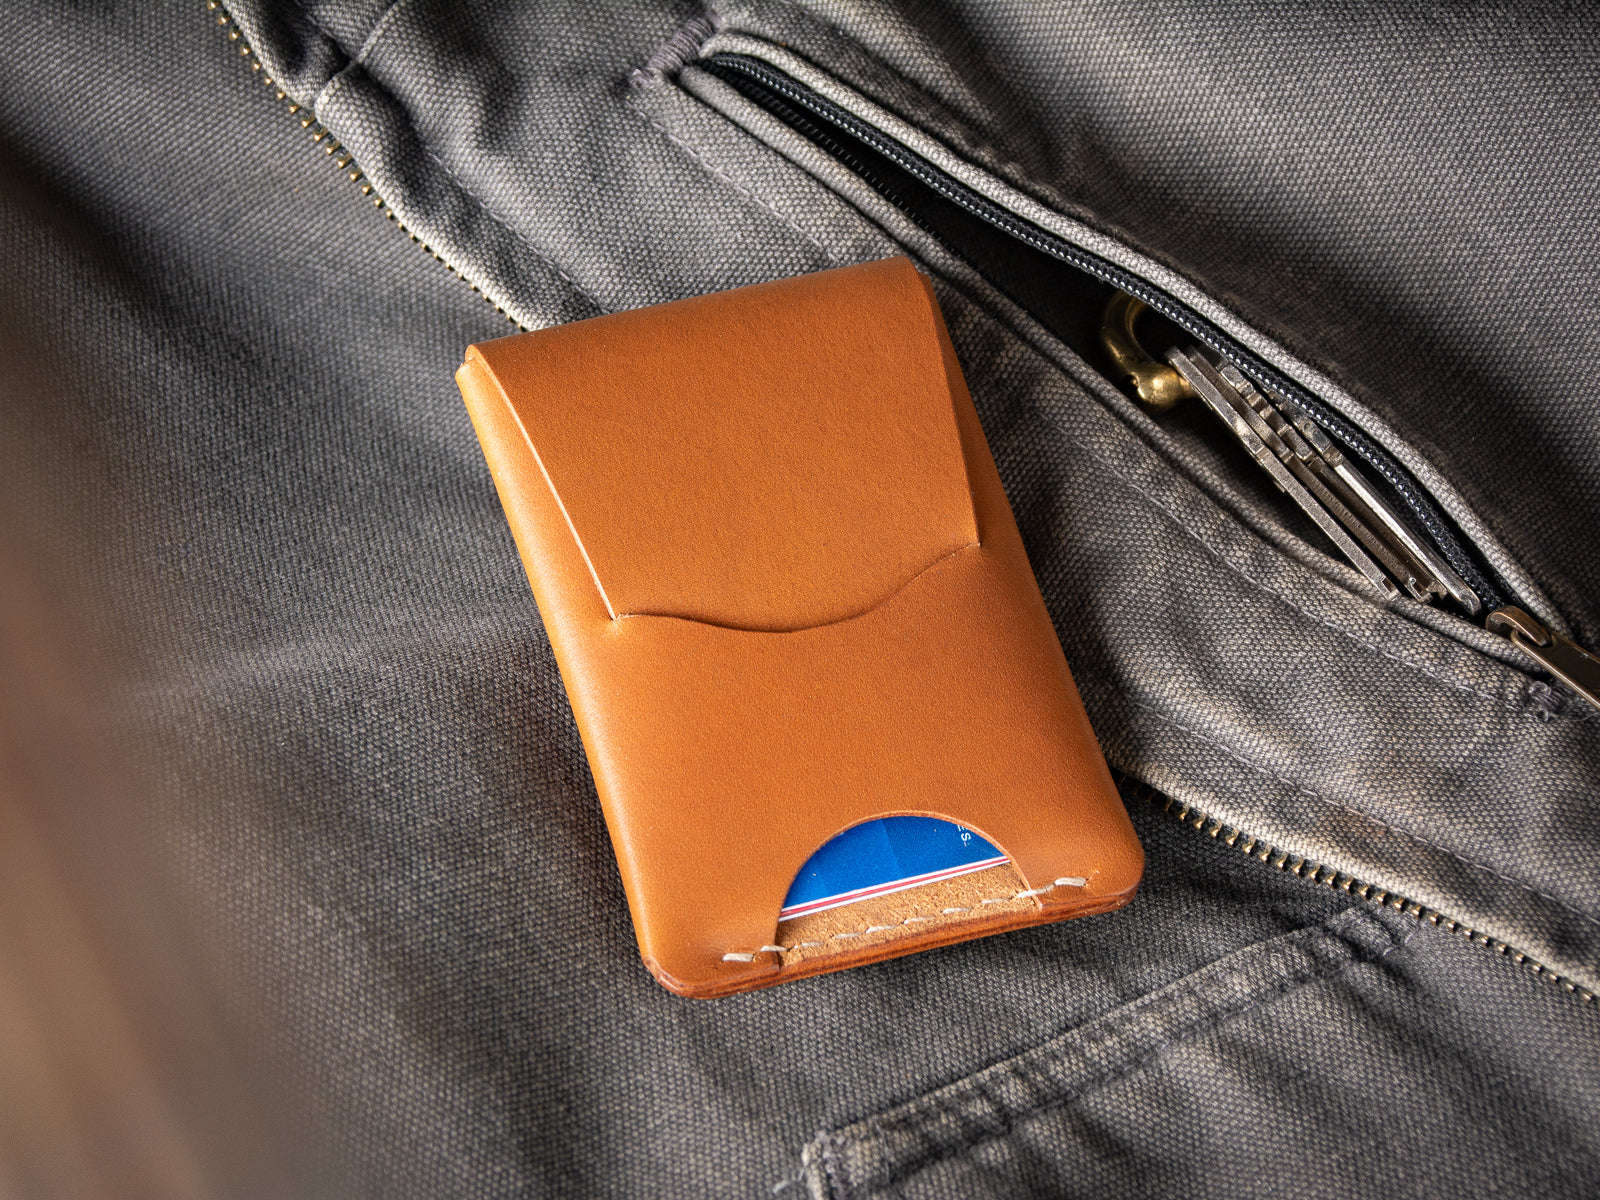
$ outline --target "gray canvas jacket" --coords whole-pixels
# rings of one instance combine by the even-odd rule
[[[738,69],[776,81],[1048,241],[1155,290],[1266,371],[1311,394],[1410,482],[1491,594],[1588,645],[1600,644],[1600,28],[1588,6],[921,3],[755,0],[748,3],[323,0],[0,5],[0,421],[0,704],[0,1191],[20,1196],[1595,1196],[1600,1181],[1600,716],[1500,635],[1446,609],[1379,597],[1195,414],[1150,418],[1051,314],[1078,286],[1071,270],[1006,285],[983,247],[930,224],[736,84]],[[1067,658],[1147,852],[1146,882],[1132,907],[712,1003],[673,998],[644,973],[572,714],[452,374],[471,341],[900,252],[932,277]]]

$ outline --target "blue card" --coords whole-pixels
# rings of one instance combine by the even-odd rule
[[[797,876],[786,897],[779,919],[787,919],[1000,865],[1009,860],[997,848],[976,833],[946,820],[916,816],[896,816],[863,823],[839,834],[811,856]]]

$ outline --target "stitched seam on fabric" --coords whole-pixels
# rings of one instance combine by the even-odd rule
[[[836,266],[842,265],[841,261],[817,238],[803,229],[794,219],[781,212],[771,203],[750,190],[706,160],[693,146],[675,134],[656,118],[636,105],[628,104],[629,108],[678,147],[711,176],[725,183],[741,195],[769,213],[817,249],[828,262]]]
[[[1470,868],[1489,875],[1526,893],[1549,902],[1590,925],[1600,928],[1600,920],[1549,894],[1523,881],[1501,873],[1488,865],[1465,857],[1406,829],[1388,824],[1364,811],[1325,794],[1314,791],[1239,754],[1223,743],[1178,722],[1147,703],[1124,695],[1129,703],[1148,712],[1158,721],[1213,747],[1240,764],[1301,794],[1352,814],[1379,830],[1404,837],[1424,848],[1444,855]],[[1100,675],[1091,669],[1090,674]]]
[[[413,126],[413,133],[423,151],[466,196],[479,206],[486,215],[548,266],[563,280],[604,312],[608,311],[600,302],[554,261],[550,255],[536,247],[485,203],[427,144]]]
[[[1118,789],[1127,804],[1139,799],[1189,829],[1203,832],[1250,858],[1315,885],[1354,896],[1385,909],[1406,913],[1418,922],[1463,937],[1471,944],[1506,958],[1544,982],[1558,987],[1592,1012],[1600,1010],[1595,993],[1509,943],[1464,920],[1454,919],[1428,904],[1369,883],[1323,861],[1316,861],[1275,845],[1268,838],[1258,838],[1223,819],[1205,813],[1116,768],[1112,774],[1121,779]]]
[[[602,313],[610,311],[592,294],[556,263],[551,256],[536,246],[492,209],[471,190],[428,145],[408,115],[406,125],[417,145],[429,159],[433,161],[461,194],[475,203],[486,216]],[[333,96],[349,77],[347,72],[360,63],[353,63],[333,79],[318,95],[312,106],[320,118],[322,105]],[[399,104],[396,98],[368,75],[374,87],[381,89]]]
[[[914,922],[933,920],[940,916],[974,911],[982,905],[1037,897],[1060,887],[1085,887],[1088,881],[1077,877],[1064,877],[1039,889],[1025,889],[1009,895],[982,898],[972,906],[951,906],[936,914],[914,914],[900,921],[884,925],[870,925],[862,929],[831,934],[825,940],[798,942],[791,946],[764,945],[754,952],[729,952],[723,955],[723,961],[751,961],[757,953],[787,953],[802,948],[822,946],[828,941],[858,937],[872,932],[887,931]]]
[[[393,0],[374,24],[361,46],[354,60],[358,64],[363,63],[370,52],[387,29],[391,20],[404,5],[407,0]]]
[[[1258,579],[1232,561],[1183,521],[1171,508],[1142,487],[1101,454],[1052,418],[1052,422],[1072,444],[1085,452],[1112,475],[1157,510],[1212,557],[1255,588],[1270,595],[1301,616],[1326,627],[1355,644],[1413,670],[1445,686],[1490,701],[1514,715],[1529,715],[1528,710],[1501,696],[1440,675],[1425,666],[1368,641],[1301,606],[1274,587]],[[1600,921],[1539,889],[1433,843],[1402,828],[1390,826],[1356,808],[1306,788],[1234,753],[1223,745],[1166,717],[1150,706],[1135,700],[1135,704],[1147,710],[1165,723],[1210,744],[1251,769],[1287,785],[1308,796],[1352,813],[1379,829],[1395,833],[1548,902],[1599,928]],[[980,305],[987,314],[988,306]]]
[[[1224,1009],[1180,1033],[1165,1039],[1152,1048],[1138,1060],[1108,1071],[1050,1102],[1054,1106],[1085,1096],[1106,1083],[1143,1067],[1169,1049],[1222,1024],[1311,983],[1334,979],[1357,966],[1375,964],[1407,946],[1420,931],[1420,926],[1409,931],[1403,939],[1390,945],[1370,958],[1355,952],[1350,960],[1333,967],[1322,962],[1302,977],[1284,980],[1241,1005]],[[1036,1109],[1022,1116],[1022,1120],[1029,1120],[1042,1113],[1045,1109]]]
[[[1180,530],[1224,566],[1260,590],[1271,595],[1295,612],[1331,630],[1353,643],[1418,672],[1443,685],[1493,702],[1515,715],[1530,715],[1525,707],[1516,705],[1501,695],[1479,689],[1439,674],[1425,666],[1376,644],[1365,640],[1328,619],[1306,609],[1269,584],[1256,578],[1225,555],[1184,522],[1173,510],[1116,468],[1110,461],[1079,438],[1063,428],[1064,436],[1106,468],[1109,472],[1165,515]],[[1052,421],[1060,428],[1060,421]]]
[[[854,82],[822,64],[809,64],[825,76],[863,96],[866,100],[886,110],[890,115],[926,136],[957,159],[964,160],[1029,200],[1098,234],[1127,245],[1150,261],[1161,262],[1161,257],[1131,246],[1126,236],[1108,227],[1102,228],[1090,213],[1067,201],[1054,187],[1006,155],[1002,147],[989,145],[977,127],[967,128],[967,117],[941,108],[936,111],[942,115],[936,127],[925,125],[921,120],[911,121],[893,104],[884,104]],[[1353,420],[1336,412],[1337,416],[1356,441],[1389,454],[1394,453]],[[1404,493],[1412,491],[1403,477],[1397,478],[1388,465],[1381,462],[1374,464],[1388,481]],[[1495,532],[1479,509],[1473,509],[1472,515],[1492,538]],[[1440,547],[1460,570],[1463,564],[1448,545]],[[783,73],[785,69],[758,53],[756,58],[768,67]],[[766,34],[757,30],[743,30],[744,34],[772,44]],[[1191,285],[1206,294],[1216,298],[1217,292],[1192,279]],[[974,189],[988,201],[1009,212],[1008,206],[990,197],[981,189]],[[791,0],[773,0],[803,14],[805,10]],[[1600,712],[1572,718],[1581,721],[1600,718]],[[1502,539],[1494,537],[1503,555],[1510,557]],[[782,43],[777,44],[786,53],[796,53],[795,47]],[[854,40],[830,25],[830,30],[858,46]],[[886,70],[875,56],[867,56],[878,70]],[[846,104],[845,111],[855,120],[862,121]],[[1504,570],[1496,561],[1497,556],[1491,555],[1491,566]],[[1277,372],[1283,369],[1269,360],[1267,365]],[[1435,523],[1421,514],[1431,531]],[[1547,597],[1546,602],[1557,611],[1554,600]],[[1516,570],[1521,571],[1524,565],[1512,561]],[[1469,576],[1478,577],[1477,570],[1469,570]],[[1299,359],[1305,363],[1311,362],[1301,353]],[[1400,437],[1390,421],[1393,436]],[[1371,411],[1377,411],[1369,401],[1366,406]],[[1327,369],[1319,369],[1324,376],[1331,374]],[[1025,222],[1031,219],[1013,213]],[[1181,278],[1189,279],[1183,272],[1177,271]],[[1013,173],[1011,178],[1006,177],[1008,168]],[[1423,483],[1424,494],[1429,489]],[[1190,332],[1196,331],[1185,323]],[[911,83],[914,91],[919,85]],[[894,135],[882,133],[892,139]]]
[[[681,70],[683,66],[699,57],[704,44],[723,27],[724,19],[714,8],[708,6],[698,15],[688,19],[648,56],[643,67],[636,70],[631,78],[635,81],[642,77],[659,79]]]
[[[1358,965],[1379,963],[1395,952],[1406,948],[1421,930],[1419,926],[1377,954],[1367,958],[1352,947],[1353,958],[1333,968],[1320,963],[1304,975],[1283,980],[1241,1004],[1221,1010],[1158,1043],[1138,1059],[1120,1065],[1044,1101],[1024,1112],[1007,1113],[1003,1104],[995,1109],[1005,1123],[1002,1129],[986,1130],[968,1138],[940,1147],[924,1161],[917,1162],[909,1171],[891,1172],[888,1185],[897,1184],[949,1158],[1013,1133],[1018,1127],[1083,1098],[1107,1084],[1137,1072],[1170,1051],[1233,1020],[1311,984],[1335,979]],[[892,1125],[872,1122],[873,1129],[895,1130],[917,1122],[917,1116],[907,1114]],[[1013,1068],[1015,1077],[1023,1081],[1031,1075],[1020,1065]],[[982,1089],[982,1081],[975,1078],[971,1086]],[[1335,937],[1331,927],[1323,931]]]
[[[1109,460],[1065,428],[1051,416],[1053,421],[1067,439],[1101,464],[1114,476],[1166,516],[1180,531],[1193,540],[1224,566],[1260,590],[1272,596],[1294,611],[1314,622],[1323,625],[1353,643],[1415,671],[1445,686],[1493,702],[1516,716],[1534,716],[1526,706],[1516,704],[1502,695],[1480,689],[1437,673],[1424,665],[1364,639],[1333,622],[1303,607],[1271,585],[1256,578],[1213,546],[1187,524],[1169,507],[1116,468]],[[1553,714],[1558,720],[1561,714]]]
[[[1255,955],[1246,960],[1218,967],[1217,963],[1179,981],[1153,1001],[1149,996],[1135,1000],[1102,1020],[1100,1027],[1086,1035],[1078,1035],[1071,1045],[1046,1045],[1022,1056],[1041,1064],[1060,1064],[1079,1050],[1088,1050],[1123,1036],[1128,1027],[1144,1020],[1159,1019],[1205,990],[1214,990],[1258,965]],[[1307,927],[1288,935],[1285,941],[1310,956],[1306,942],[1331,936],[1336,941],[1361,910],[1353,907],[1336,916],[1332,923]],[[865,1124],[876,1134],[891,1135],[926,1123],[926,1115],[913,1106],[913,1110],[876,1116]],[[941,1111],[957,1119],[969,1119],[957,1106],[960,1097],[942,1094],[950,1089],[940,1089],[917,1103],[935,1103]],[[1023,1063],[996,1064],[1020,1081],[1040,1071]],[[1298,977],[1303,982],[1318,977],[1314,967],[1309,974],[1280,981],[1280,986]],[[976,1076],[965,1082],[976,1085]]]
[[[822,22],[829,33],[850,46],[879,77],[875,85],[881,92],[902,93],[893,104],[875,98],[872,87],[847,76],[832,66],[800,54],[796,46],[777,42],[782,49],[803,58],[819,72],[858,93],[875,105],[899,116],[900,110],[921,100],[931,103],[927,112],[937,119],[934,129],[918,123],[915,127],[958,157],[977,155],[987,161],[977,164],[1007,183],[1002,167],[1012,171],[1029,186],[1017,188],[1026,195],[1030,186],[1049,199],[1049,206],[1065,211],[1073,207],[1049,185],[1035,180],[1027,169],[1006,154],[1004,147],[990,141],[987,134],[968,124],[969,118],[928,97],[922,86],[890,66],[855,37],[793,0],[768,0],[792,11],[807,23]],[[740,27],[730,32],[774,45],[765,30]],[[919,112],[919,121],[927,118]],[[782,69],[762,58],[776,69]]]
[[[1348,961],[1334,967],[1321,964],[1301,978],[1284,980],[1240,1006],[1225,1008],[1210,1017],[1159,1043],[1138,1060],[1108,1071],[1020,1116],[1018,1124],[1034,1119],[1062,1105],[1084,1097],[1107,1084],[1141,1069],[1171,1049],[1310,984],[1334,980],[1356,966],[1377,964],[1390,955],[1407,947],[1420,931],[1420,926],[1413,929],[1399,942],[1395,942],[1370,958],[1357,953]],[[999,1135],[991,1135],[968,1144],[965,1149]]]
[[[942,195],[954,200],[951,190],[938,176],[945,174],[940,168],[925,168],[922,160],[881,130],[846,109],[841,123],[850,131]],[[978,192],[986,203],[997,210],[1004,219],[996,223],[1012,236],[1048,253],[1056,253],[1026,228],[1030,223]],[[1416,497],[1425,504],[1430,503],[1386,462],[1379,460],[1369,463],[1403,495]],[[1371,447],[1375,445],[1361,430],[1335,412],[1330,428],[1353,445]],[[1476,580],[1481,591],[1481,576],[1448,540],[1441,540],[1439,547],[1446,557],[1470,582]],[[1184,313],[1161,309],[1166,316],[1204,342],[1208,340],[1201,326]],[[1074,245],[1068,253],[1055,255],[1077,266],[1097,274],[1084,257],[1100,257]],[[1424,510],[1416,510],[1415,515],[1437,538],[1440,528],[1437,517]],[[806,102],[791,89],[769,82],[767,86],[804,106]],[[1149,300],[1139,287],[1123,283],[1118,285]],[[1113,264],[1124,276],[1128,276],[1127,269]]]
[[[1204,990],[1215,989],[1256,967],[1258,958],[1249,953],[1260,946],[1244,949],[1244,961],[1213,963],[1172,984],[1153,1000],[1148,996],[1131,1001],[1120,1010],[1102,1019],[1091,1033],[1077,1035],[1072,1046],[1047,1045],[1024,1053],[1023,1058],[1060,1062],[1076,1050],[1095,1047],[1123,1035],[1128,1027],[1140,1021],[1163,1016]],[[1359,919],[1372,919],[1360,906],[1352,906],[1325,922],[1302,928],[1284,936],[1279,945],[1293,945],[1310,957],[1312,953],[1305,943],[1330,938],[1346,947],[1345,930]],[[891,1132],[922,1123],[924,1119],[917,1111],[876,1116],[866,1123],[875,1131]],[[995,1065],[1021,1077],[1029,1068],[1011,1061]],[[940,1090],[925,1098],[948,1106],[954,1101]]]

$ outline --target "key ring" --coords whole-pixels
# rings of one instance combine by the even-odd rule
[[[1141,405],[1154,414],[1169,412],[1181,399],[1197,395],[1189,382],[1170,365],[1156,361],[1144,350],[1134,330],[1135,323],[1148,307],[1146,303],[1122,291],[1117,291],[1106,304],[1100,331],[1101,344],[1127,383],[1131,384]]]

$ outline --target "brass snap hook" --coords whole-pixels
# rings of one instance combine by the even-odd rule
[[[1196,394],[1186,379],[1171,366],[1155,361],[1142,347],[1134,330],[1135,321],[1148,307],[1146,303],[1122,291],[1116,291],[1106,306],[1100,331],[1101,344],[1125,381],[1132,384],[1138,400],[1148,411],[1157,414],[1170,410],[1179,400]]]

